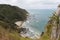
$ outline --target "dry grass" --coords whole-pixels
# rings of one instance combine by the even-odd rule
[[[29,38],[24,38],[20,36],[19,36],[17,32],[12,32],[12,33],[5,29],[0,26],[0,40],[33,40]]]

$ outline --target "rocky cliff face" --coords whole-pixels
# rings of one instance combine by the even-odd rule
[[[58,6],[59,11],[58,9],[57,12],[51,17],[55,18],[50,20],[54,20],[52,22],[53,25],[52,26],[51,36],[51,40],[60,40],[60,6]]]
[[[46,27],[46,29],[44,33],[41,37],[40,39],[43,40],[60,40],[60,6],[58,6],[58,8],[56,12],[54,13],[52,17],[50,17],[50,21],[49,19],[47,26]]]

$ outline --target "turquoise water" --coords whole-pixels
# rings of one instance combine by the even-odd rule
[[[40,32],[44,31],[46,29],[44,29],[48,21],[50,16],[52,16],[52,13],[56,10],[48,9],[28,9],[30,10],[26,10],[31,14],[32,18],[31,16],[32,20],[29,21],[31,21],[29,25],[33,28],[34,28]]]

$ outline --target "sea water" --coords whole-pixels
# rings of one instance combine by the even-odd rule
[[[49,20],[49,17],[51,17],[55,10],[53,9],[30,9],[26,10],[28,11],[30,15],[27,21],[27,26],[31,28],[31,30],[34,30],[34,32],[39,33],[46,31],[45,30],[45,28]]]

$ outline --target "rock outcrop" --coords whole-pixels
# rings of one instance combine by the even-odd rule
[[[1,21],[5,23],[6,23],[5,28],[10,29],[8,28],[13,29],[17,29],[18,26],[14,23],[16,22],[19,21],[23,21],[21,22],[21,26],[23,24],[22,22],[23,22],[27,20],[27,18],[28,14],[27,16],[28,12],[24,9],[20,8],[19,7],[6,4],[0,4],[0,24],[1,22]],[[6,26],[7,25],[9,26]]]
[[[57,11],[56,9],[56,13],[55,11],[52,17],[50,17],[50,21],[49,19],[47,26],[46,27],[46,29],[44,33],[41,37],[40,40],[60,40],[60,6],[59,4]]]
[[[56,12],[57,15],[53,15],[57,18],[53,19],[53,22],[51,23],[53,23],[51,35],[51,40],[60,40],[60,6],[59,4],[58,9]]]

